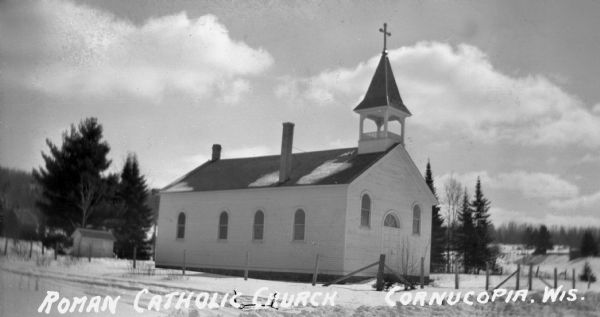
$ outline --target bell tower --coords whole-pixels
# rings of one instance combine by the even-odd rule
[[[384,43],[382,54],[379,63],[363,100],[353,110],[360,115],[359,141],[358,154],[380,152],[385,151],[395,144],[399,143],[404,145],[405,131],[405,119],[412,115],[404,104],[401,97],[388,59],[386,46],[387,42],[387,37],[392,35],[387,30],[387,24],[384,23],[384,26],[378,30],[383,33]],[[372,128],[370,130],[365,124],[371,123]]]

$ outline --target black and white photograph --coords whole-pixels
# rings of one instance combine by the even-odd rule
[[[333,0],[286,1],[282,0],[0,0],[0,316],[167,316],[600,316],[600,127],[600,1],[518,0]]]

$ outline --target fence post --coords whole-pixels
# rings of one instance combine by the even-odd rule
[[[459,289],[459,272],[458,267],[456,259],[454,263],[455,275],[455,289]]]
[[[555,266],[554,271],[554,289],[558,288],[557,287],[557,269]]]
[[[136,269],[137,251],[137,246],[138,245],[134,244],[133,249],[133,269]]]
[[[532,289],[532,282],[533,268],[533,264],[530,263],[529,265],[528,280],[528,290],[531,291]]]
[[[573,267],[572,272],[572,289],[575,289],[576,287],[576,283],[575,270]]]
[[[5,257],[7,255],[8,241],[9,239],[6,235],[5,240],[4,253]]]
[[[186,251],[184,248],[183,253],[183,260],[182,271],[182,275],[185,276],[186,270]]]
[[[88,253],[88,262],[91,262],[92,247],[92,243],[89,244]]]
[[[486,271],[485,286],[485,290],[488,291],[489,289],[489,285],[490,271],[489,264],[490,263],[486,262]]]
[[[516,281],[516,288],[514,289],[519,290],[520,288],[520,264],[517,264],[517,268]]]
[[[380,258],[378,268],[377,274],[376,289],[378,291],[382,291],[384,287],[384,278],[385,258],[385,254],[380,254]]]
[[[30,240],[30,246],[29,255],[29,259],[33,258],[32,257],[32,256],[33,240]]]
[[[424,287],[424,282],[425,284],[424,277],[424,257],[421,257],[420,268],[420,288],[423,289]]]
[[[248,278],[248,274],[249,258],[249,253],[247,250],[245,258],[245,263],[244,278],[245,282]]]
[[[319,265],[319,254],[317,253],[316,255],[314,268],[312,280],[312,286],[315,286],[316,284],[317,279],[318,275]]]

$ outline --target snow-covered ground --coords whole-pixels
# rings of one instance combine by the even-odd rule
[[[131,261],[112,259],[72,259],[64,255],[55,261],[51,250],[42,257],[39,248],[34,248],[32,259],[28,259],[28,252],[21,252],[21,256],[12,253],[7,257],[0,257],[0,272],[2,285],[0,297],[0,316],[38,316],[37,309],[49,290],[59,291],[62,296],[122,295],[117,312],[117,316],[151,316],[156,315],[179,316],[214,316],[218,315],[271,316],[383,316],[405,315],[410,316],[482,315],[531,316],[596,316],[600,310],[600,283],[592,283],[589,291],[586,284],[578,281],[579,295],[585,299],[572,302],[540,303],[508,303],[497,301],[493,303],[469,305],[463,303],[439,306],[400,305],[391,308],[385,301],[386,292],[376,292],[372,286],[374,281],[325,287],[321,285],[313,286],[307,283],[271,281],[219,275],[188,271],[183,277],[180,270],[153,269],[153,262],[139,261],[136,271],[131,266]],[[253,294],[262,287],[268,287],[268,291],[261,293],[262,302],[271,290],[280,293],[297,294],[304,291],[336,293],[335,306],[250,310],[241,310],[230,307],[215,309],[171,309],[141,314],[134,312],[132,306],[135,295],[142,289],[148,289],[151,294],[164,295],[173,292],[218,292],[221,296],[226,293],[231,294],[234,289],[246,295],[241,301],[249,303]],[[414,294],[424,290],[428,299],[434,292],[454,292],[454,274],[435,274],[431,285],[410,292]],[[585,260],[567,261],[564,257],[548,256],[539,263],[540,271],[552,272],[555,266],[561,271],[575,267],[579,273]],[[470,292],[484,292],[485,276],[460,274],[460,293]],[[545,286],[541,280],[534,279],[534,296],[539,297]],[[588,259],[596,275],[600,274],[600,258]],[[498,285],[506,276],[491,276],[490,283],[491,287]],[[395,302],[400,300],[405,291],[400,291],[389,298]],[[514,289],[516,281],[512,278],[502,288]],[[571,281],[561,279],[558,284],[570,289]],[[521,288],[527,287],[526,271],[521,278]],[[142,303],[147,305],[149,298],[144,298]],[[4,244],[0,239],[2,252]]]

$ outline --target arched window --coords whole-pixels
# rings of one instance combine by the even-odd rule
[[[254,240],[262,240],[263,238],[264,224],[264,214],[261,210],[257,210],[254,216],[253,237]]]
[[[421,215],[421,211],[419,206],[417,205],[416,204],[413,208],[413,234],[420,234]]]
[[[294,217],[293,239],[294,240],[304,240],[305,232],[305,214],[303,210],[299,209],[295,212]]]
[[[185,227],[186,217],[184,213],[182,212],[180,212],[178,216],[177,224],[176,237],[178,239],[183,239],[185,235]]]
[[[361,226],[370,226],[371,202],[371,200],[369,196],[370,195],[365,194],[362,196],[361,209]]]
[[[227,240],[228,230],[228,216],[227,212],[224,211],[220,214],[219,221],[218,238],[223,240]]]
[[[391,213],[387,215],[384,220],[384,226],[386,227],[399,228],[399,222],[397,218]]]

